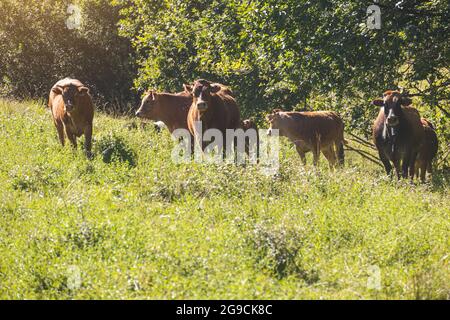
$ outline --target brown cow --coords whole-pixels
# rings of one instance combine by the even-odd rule
[[[186,92],[182,92],[174,94],[168,93],[158,93],[153,91],[149,91],[142,100],[141,105],[136,114],[136,116],[156,121],[160,121],[163,122],[171,133],[178,128],[188,129],[187,122],[187,117],[192,101],[192,96]]]
[[[48,105],[52,112],[53,120],[61,143],[64,147],[65,141],[64,131],[72,145],[76,148],[77,144],[76,138],[85,135],[85,150],[87,155],[91,157],[91,150],[94,108],[92,99],[88,88],[83,85],[80,81],[75,79],[66,78],[57,82],[52,88],[50,92]]]
[[[378,150],[380,159],[384,166],[387,174],[390,175],[392,170],[391,162],[393,163],[398,179],[401,176],[405,178],[409,176],[413,179],[415,171],[414,169],[416,158],[424,136],[424,131],[419,113],[415,108],[410,107],[411,99],[404,96],[398,91],[388,90],[383,95],[383,99],[376,99],[372,103],[381,108],[373,126],[373,140]]]
[[[314,165],[318,165],[320,150],[328,161],[331,168],[334,167],[338,159],[340,165],[344,163],[344,151],[343,146],[345,142],[344,135],[344,125],[342,120],[337,113],[330,111],[302,112],[284,112],[277,109],[267,116],[267,119],[270,124],[268,135],[272,134],[272,129],[279,129],[279,136],[285,136],[295,144],[296,149],[302,160],[303,164],[306,164],[305,152],[313,151]]]
[[[199,136],[203,137],[204,132],[209,129],[217,129],[223,134],[223,148],[225,145],[226,129],[236,129],[240,127],[240,112],[237,104],[234,98],[230,95],[231,89],[223,90],[222,86],[218,84],[212,83],[206,80],[201,79],[195,81],[193,85],[185,85],[185,89],[190,92],[193,98],[192,106],[189,111],[187,120],[189,130],[194,137],[199,138]],[[194,122],[201,122],[202,126],[202,132],[198,132]],[[204,142],[201,146],[203,151],[207,144]],[[222,150],[225,152],[225,148]]]
[[[432,171],[432,162],[438,151],[438,139],[434,127],[431,122],[424,118],[422,118],[421,121],[424,131],[424,138],[420,148],[416,159],[415,168],[415,172],[417,179],[420,176],[422,182],[426,181],[425,180],[427,170],[431,175]]]
[[[152,120],[157,122],[159,121],[163,122],[171,133],[177,129],[188,129],[187,120],[188,113],[192,103],[192,96],[188,85],[184,85],[184,91],[177,93],[158,93],[155,91],[151,90],[146,93],[136,114],[137,117]],[[222,91],[227,94],[232,95],[231,89],[219,83],[215,84],[216,85],[220,86]]]

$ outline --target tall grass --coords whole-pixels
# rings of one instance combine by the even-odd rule
[[[1,101],[0,110],[0,298],[11,299],[163,298],[270,299],[450,299],[449,244],[450,210],[449,177],[438,173],[430,184],[416,184],[388,180],[380,168],[354,154],[346,153],[347,162],[344,169],[331,172],[323,158],[319,169],[302,165],[294,149],[287,143],[282,144],[280,171],[276,176],[266,176],[255,166],[191,164],[174,164],[171,160],[172,140],[168,132],[157,133],[150,125],[144,128],[132,124],[135,120],[97,114],[94,123],[94,160],[87,160],[82,151],[60,146],[49,113],[41,103]]]

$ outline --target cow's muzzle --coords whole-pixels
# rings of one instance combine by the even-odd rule
[[[386,121],[386,125],[390,127],[394,127],[398,125],[399,124],[399,120],[398,117],[394,116],[389,116]]]
[[[203,112],[207,110],[208,108],[208,106],[206,102],[198,102],[197,105],[197,109],[201,112]]]
[[[65,110],[68,112],[70,112],[74,110],[74,105],[72,103],[69,103],[65,104]]]

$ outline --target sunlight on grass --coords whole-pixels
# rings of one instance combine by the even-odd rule
[[[97,113],[94,123],[94,160],[87,160],[80,145],[78,150],[60,146],[48,111],[43,103],[0,101],[0,257],[0,298],[9,299],[129,298],[180,299],[306,299],[310,298],[343,299],[351,298],[450,299],[449,247],[449,226],[450,200],[448,176],[437,173],[432,183],[417,186],[405,181],[390,181],[380,168],[349,152],[345,169],[330,172],[324,158],[319,169],[302,165],[294,149],[287,143],[283,142],[279,175],[267,177],[255,166],[191,164],[175,164],[171,162],[172,139],[166,130],[159,134],[151,127],[129,126],[135,119],[110,117]],[[367,284],[373,275],[374,265],[380,270],[379,289]]]

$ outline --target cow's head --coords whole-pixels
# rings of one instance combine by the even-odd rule
[[[389,90],[391,91],[386,91],[383,95],[383,99],[377,99],[372,102],[375,106],[384,107],[385,120],[385,124],[389,127],[396,127],[400,123],[400,119],[402,112],[401,106],[409,106],[412,102],[410,98],[403,96],[399,91],[393,91]]]
[[[200,79],[202,80],[196,80],[193,85],[184,85],[184,89],[192,95],[193,99],[193,105],[201,112],[207,111],[211,104],[211,95],[216,93],[220,91],[221,89],[220,85],[212,83],[206,80]]]
[[[281,133],[281,125],[282,115],[280,114],[281,110],[280,109],[276,109],[272,111],[272,113],[266,116],[266,119],[269,123],[269,128],[267,132],[268,136],[272,135],[272,131],[273,129],[277,129],[280,130],[280,135]]]
[[[158,95],[157,93],[153,91],[148,91],[150,92],[147,92],[142,100],[140,107],[137,111],[135,115],[138,117],[152,119],[155,117],[155,111],[158,107],[159,103]]]
[[[71,112],[75,110],[79,104],[81,98],[89,94],[89,88],[82,86],[78,86],[71,84],[64,86],[56,86],[52,88],[53,93],[62,95],[64,103],[64,110],[67,112]]]

